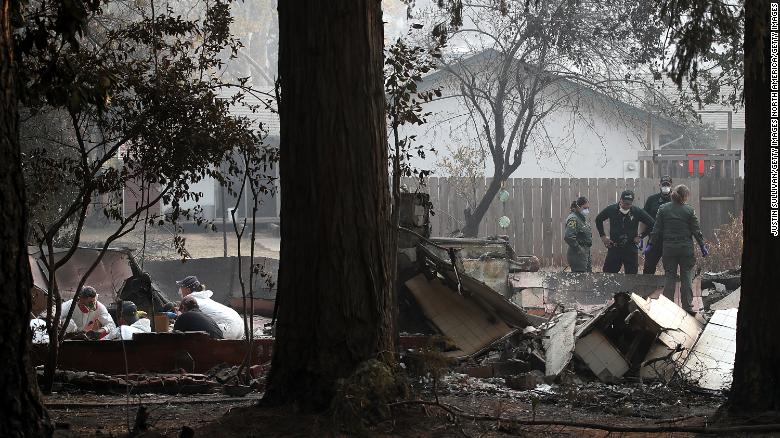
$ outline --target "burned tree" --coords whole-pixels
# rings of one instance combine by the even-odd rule
[[[438,24],[434,29],[434,38],[448,38],[451,46],[463,46],[466,50],[445,57],[443,66],[453,91],[448,98],[456,97],[463,109],[463,130],[476,130],[476,137],[468,147],[485,149],[493,174],[492,181],[467,217],[462,231],[465,236],[476,236],[481,221],[503,184],[520,166],[531,148],[565,168],[567,157],[581,140],[573,137],[575,125],[583,126],[601,141],[601,134],[594,129],[594,106],[601,104],[613,119],[626,125],[640,122],[626,114],[620,102],[628,101],[639,103],[650,90],[645,79],[636,75],[634,69],[655,49],[645,41],[658,37],[660,30],[646,19],[650,11],[647,5],[619,1],[610,6],[561,0],[545,0],[521,3],[480,1],[462,5],[462,23],[455,27]],[[446,17],[432,17],[433,23],[442,22],[454,12],[445,10]],[[566,120],[559,129],[557,119]]]
[[[390,233],[390,211],[383,75],[383,28],[380,2],[364,0],[342,0],[326,2],[307,1],[279,3],[280,39],[279,67],[281,84],[280,118],[281,122],[280,164],[282,237],[279,273],[277,326],[273,360],[265,400],[274,403],[295,403],[314,408],[326,407],[334,394],[336,380],[348,376],[365,360],[380,358],[388,360],[393,349],[391,298]]]

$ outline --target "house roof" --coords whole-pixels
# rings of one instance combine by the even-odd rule
[[[608,101],[618,106],[623,110],[635,114],[641,119],[645,120],[651,115],[655,126],[661,126],[672,131],[681,130],[682,126],[678,123],[661,115],[650,112],[631,103],[616,99],[603,93],[588,87],[580,83],[565,79],[560,81],[567,86],[572,87],[581,88],[594,97]],[[488,61],[494,57],[500,56],[500,52],[496,51],[495,49],[489,48],[458,61],[459,64],[465,67],[477,65],[482,62]],[[450,74],[445,68],[440,68],[424,77],[424,82],[430,85],[448,78]]]

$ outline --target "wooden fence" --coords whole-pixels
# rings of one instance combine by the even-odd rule
[[[538,256],[544,266],[566,266],[566,244],[563,240],[564,224],[571,202],[579,196],[587,196],[591,205],[591,220],[605,207],[616,202],[621,192],[626,189],[633,189],[636,195],[635,205],[643,207],[647,197],[658,192],[658,179],[640,178],[517,178],[506,181],[504,187],[509,193],[509,199],[503,203],[498,199],[494,200],[480,225],[479,236],[508,235],[513,246],[518,254],[532,254]],[[712,238],[716,229],[729,221],[731,215],[738,215],[742,212],[743,189],[743,179],[719,178],[674,178],[674,184],[686,184],[691,190],[692,196],[690,201],[701,221],[704,234],[708,238]],[[402,181],[411,191],[429,192],[435,215],[431,217],[433,236],[447,236],[464,226],[464,210],[467,205],[466,199],[456,193],[454,179],[431,177],[422,184],[417,179],[406,179]],[[594,244],[592,252],[595,266],[600,266],[607,251],[598,239],[598,234],[593,223]],[[475,181],[476,200],[480,200],[493,178],[483,178]],[[498,218],[505,215],[512,221],[507,229],[498,227]],[[608,221],[604,227],[608,234]]]

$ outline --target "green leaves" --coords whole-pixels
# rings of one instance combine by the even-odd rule
[[[247,79],[239,80],[239,84],[224,84],[215,73],[223,62],[223,51],[231,52],[241,45],[230,33],[230,0],[202,1],[202,15],[185,18],[166,7],[154,11],[139,11],[124,3],[112,3],[110,11],[99,15],[100,1],[69,0],[61,2],[34,2],[29,13],[39,19],[24,23],[17,33],[17,46],[25,48],[19,70],[27,119],[21,125],[32,133],[25,156],[25,177],[29,192],[49,201],[37,204],[34,219],[47,226],[61,227],[59,213],[73,215],[82,199],[94,199],[103,215],[125,227],[142,217],[138,213],[161,201],[172,207],[170,214],[153,213],[144,223],[159,224],[186,217],[202,223],[202,210],[180,208],[186,201],[199,202],[203,195],[194,185],[208,176],[229,184],[229,176],[238,172],[237,165],[222,166],[239,149],[252,151],[252,160],[267,165],[261,147],[263,134],[247,118],[231,115],[231,105],[242,105],[241,95],[247,87]],[[123,205],[121,193],[136,193],[137,205]],[[218,91],[235,86],[238,91],[230,98],[221,98]]]

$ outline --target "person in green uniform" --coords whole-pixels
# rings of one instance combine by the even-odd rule
[[[681,302],[683,309],[692,314],[695,313],[692,307],[693,303],[692,285],[693,271],[696,261],[692,242],[692,238],[696,240],[701,250],[703,257],[707,257],[709,253],[704,243],[699,221],[693,208],[687,204],[690,194],[688,187],[684,185],[678,185],[671,192],[671,202],[663,205],[659,208],[655,225],[651,234],[650,241],[645,250],[645,255],[658,245],[662,245],[663,254],[662,259],[666,280],[663,294],[669,299],[674,300],[677,272],[679,266],[681,286]]]
[[[638,231],[640,222],[646,225],[646,229],[652,229],[654,221],[643,209],[633,205],[635,195],[632,190],[626,190],[621,193],[619,202],[606,207],[595,217],[595,225],[603,243],[608,250],[603,267],[603,273],[618,273],[623,266],[625,274],[638,274],[638,262],[639,244],[644,235]],[[603,221],[609,220],[609,237],[606,236]]]
[[[671,201],[671,190],[672,180],[670,176],[662,176],[660,180],[660,192],[654,194],[648,197],[643,208],[647,214],[655,220],[660,206]],[[662,256],[662,245],[655,245],[645,256],[643,268],[643,274],[655,275],[656,267]],[[645,231],[646,234],[650,234],[653,230],[651,229]]]
[[[590,210],[590,205],[586,197],[580,197],[575,201],[573,201],[570,208],[571,212],[566,219],[565,226],[565,235],[564,240],[569,246],[567,253],[567,260],[572,272],[592,272],[591,255],[592,235],[590,226],[586,220]]]

